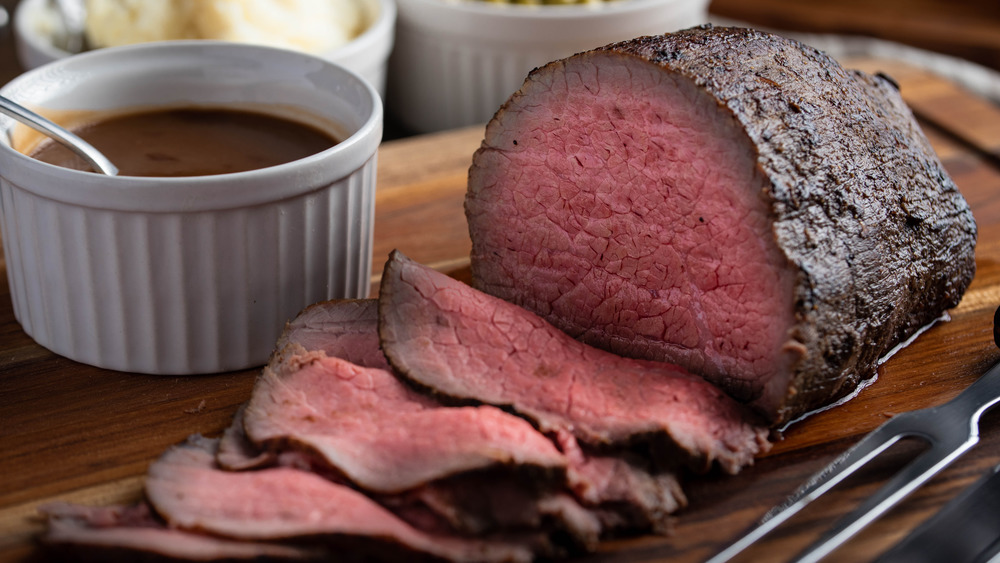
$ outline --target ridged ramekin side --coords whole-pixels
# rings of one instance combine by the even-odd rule
[[[210,373],[258,366],[267,359],[285,323],[307,305],[327,298],[365,298],[369,291],[373,229],[375,162],[374,155],[361,169],[331,185],[278,202],[241,208],[187,213],[142,213],[85,207],[49,200],[0,179],[3,239],[15,316],[27,333],[46,348],[77,361],[115,370],[167,374]]]

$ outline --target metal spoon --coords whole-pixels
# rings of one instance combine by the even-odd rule
[[[9,116],[41,132],[59,142],[81,157],[95,170],[109,176],[114,176],[118,174],[118,169],[102,154],[94,147],[81,138],[51,121],[26,108],[4,96],[0,96],[0,112]]]

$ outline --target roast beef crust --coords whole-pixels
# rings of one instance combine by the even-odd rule
[[[794,297],[795,324],[789,335],[788,348],[798,353],[786,394],[781,389],[764,414],[777,426],[853,392],[861,382],[874,376],[882,356],[958,303],[975,273],[974,248],[978,230],[968,205],[945,170],[890,79],[845,69],[824,53],[794,41],[750,29],[704,26],[662,36],[643,37],[610,45],[593,51],[636,57],[683,76],[715,98],[721,111],[730,113],[741,125],[757,150],[757,164],[771,184],[761,195],[772,210],[774,239],[798,277]]]
[[[767,196],[773,209],[775,241],[800,274],[795,299],[796,327],[790,337],[806,350],[795,368],[787,397],[774,416],[781,423],[853,391],[861,381],[874,376],[880,357],[959,302],[975,273],[974,248],[978,231],[971,211],[890,80],[846,69],[820,51],[786,39],[748,29],[701,27],[670,35],[641,38],[607,46],[604,50],[639,57],[685,76],[713,95],[742,125],[758,151],[758,164],[772,183]]]

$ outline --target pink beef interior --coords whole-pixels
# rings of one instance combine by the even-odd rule
[[[714,462],[733,474],[767,447],[765,429],[758,427],[737,403],[714,386],[674,365],[624,358],[576,341],[526,309],[488,295],[393,251],[384,271],[380,288],[380,337],[385,355],[398,374],[447,396],[505,406],[532,419],[543,432],[569,432],[582,442],[599,447],[635,444],[658,437],[670,440],[689,456],[693,465],[706,469]]]
[[[316,303],[306,308],[287,324],[275,347],[279,352],[291,343],[297,344],[310,351],[319,350],[324,351],[328,356],[338,357],[360,366],[382,368],[388,368],[379,346],[377,328],[377,301],[373,299],[358,299],[356,300],[333,300]]]
[[[361,561],[419,561],[419,555],[428,555],[436,560],[484,563],[526,561],[531,557],[522,545],[464,538],[431,536],[413,528],[360,492],[327,480],[313,473],[282,467],[250,471],[232,472],[220,470],[213,462],[218,441],[197,437],[172,448],[150,466],[145,490],[151,504],[171,526],[184,530],[208,533],[240,540],[281,540],[302,538],[325,539],[331,549]]]
[[[375,368],[363,368],[320,353],[306,353],[264,370],[245,412],[244,427],[249,437],[256,443],[287,440],[300,443],[316,451],[354,483],[366,490],[390,493],[404,491],[448,476],[495,466],[525,464],[560,471],[565,470],[566,461],[553,444],[524,420],[490,406],[446,408],[411,389],[389,372]]]
[[[473,273],[481,289],[534,310],[581,340],[630,356],[672,361],[719,384],[745,401],[765,396],[765,387],[787,388],[790,357],[784,348],[793,319],[793,273],[774,242],[769,209],[761,193],[770,185],[756,166],[756,150],[726,108],[684,78],[643,61],[611,53],[590,53],[537,71],[495,118],[470,172],[470,194],[466,204],[473,241]]]
[[[49,544],[76,546],[82,560],[95,561],[244,561],[316,561],[324,554],[321,548],[306,548],[275,543],[237,541],[198,533],[186,532],[166,525],[153,517],[147,504],[124,506],[93,507],[59,502],[40,506],[39,511],[48,519],[49,529],[43,540]]]

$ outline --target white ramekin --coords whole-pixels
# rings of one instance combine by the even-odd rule
[[[383,123],[381,99],[368,80],[324,59],[290,51],[235,44],[194,41],[111,48],[66,58],[25,73],[0,89],[0,93],[48,115],[111,110],[124,107],[192,104],[268,108],[273,113],[303,118],[337,133],[342,141],[331,149],[291,163],[243,173],[183,178],[111,177],[65,169],[36,161],[10,147],[25,130],[0,115],[0,225],[15,316],[29,336],[52,351],[81,362],[115,370],[163,374],[211,373],[252,367],[266,361],[285,322],[310,303],[332,298],[359,298],[369,294],[377,149],[381,140]]]
[[[400,123],[415,132],[430,132],[486,122],[509,96],[520,87],[529,71],[548,62],[617,41],[645,35],[661,34],[703,23],[707,20],[707,0],[616,0],[594,4],[568,5],[540,5],[506,4],[472,0],[398,0],[395,47],[389,61],[387,108]]]
[[[353,71],[370,81],[381,94],[385,94],[388,59],[393,46],[395,25],[397,10],[395,0],[359,0],[371,16],[372,23],[363,33],[350,42],[330,51],[318,55]],[[26,70],[69,56],[68,52],[58,46],[57,35],[63,33],[62,26],[49,5],[49,0],[22,0],[15,11],[13,29],[18,60]]]

